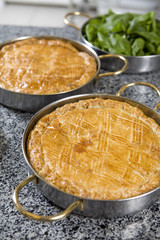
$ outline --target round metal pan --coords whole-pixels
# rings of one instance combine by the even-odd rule
[[[129,65],[125,73],[140,73],[153,71],[158,70],[160,69],[160,64],[159,66],[160,59],[160,55],[150,55],[148,56],[125,56],[128,61]],[[67,13],[64,18],[64,22],[68,25],[74,28],[80,32],[80,35],[83,42],[87,45],[91,47],[96,51],[98,55],[101,55],[109,53],[109,52],[101,50],[101,49],[96,47],[90,43],[90,42],[85,39],[83,34],[84,32],[85,27],[89,22],[90,20],[98,18],[98,16],[93,18],[91,18],[88,14],[81,12],[69,12],[71,13]],[[116,71],[117,67],[119,69],[122,65],[122,63],[117,59],[114,61],[111,57],[111,59],[104,60],[101,66],[103,66],[101,67],[110,71]],[[74,16],[79,16],[81,15],[86,17],[89,18],[82,26],[81,28],[77,27],[75,24],[71,23],[68,19],[69,16]]]
[[[54,221],[59,220],[67,216],[71,212],[73,211],[78,214],[82,215],[96,218],[103,217],[107,218],[124,216],[130,214],[134,213],[143,209],[149,206],[152,202],[156,200],[160,194],[160,186],[153,190],[144,194],[134,197],[126,199],[116,200],[95,200],[91,199],[83,198],[69,194],[56,188],[48,183],[42,178],[38,175],[32,167],[29,161],[27,153],[27,142],[28,136],[30,132],[33,128],[39,119],[40,119],[45,115],[66,104],[76,102],[83,99],[97,98],[97,97],[105,99],[111,99],[123,102],[126,102],[133,106],[137,107],[142,110],[145,114],[153,119],[160,125],[160,118],[159,114],[155,111],[160,105],[160,101],[156,106],[154,110],[142,104],[124,97],[120,97],[120,94],[128,87],[135,85],[143,85],[148,86],[154,88],[157,92],[160,99],[160,92],[154,85],[147,83],[139,82],[131,83],[122,87],[116,96],[112,95],[100,94],[87,94],[74,96],[65,98],[50,104],[42,109],[36,114],[33,117],[30,121],[24,133],[22,146],[23,150],[24,157],[29,169],[30,176],[26,179],[21,182],[16,188],[13,195],[13,200],[19,212],[28,218],[40,221]],[[19,201],[19,191],[27,184],[33,180],[34,180],[38,189],[51,201],[55,204],[63,208],[67,208],[63,212],[55,216],[40,216],[29,212],[22,207]]]
[[[17,38],[7,42],[0,44],[0,50],[3,46],[31,38],[44,39],[59,39],[68,42],[74,46],[77,50],[81,51],[86,52],[94,58],[96,62],[97,68],[97,70],[95,74],[92,79],[89,80],[86,84],[81,86],[81,87],[74,89],[70,91],[62,92],[54,94],[39,95],[37,94],[29,94],[21,93],[4,89],[5,88],[0,88],[0,103],[6,106],[11,108],[29,112],[35,112],[37,111],[48,104],[59,99],[70,96],[85,93],[89,93],[93,92],[94,86],[94,80],[96,80],[102,77],[112,75],[116,75],[120,74],[125,71],[128,65],[128,63],[124,56],[116,55],[108,55],[98,56],[96,52],[93,49],[86,45],[72,40],[60,37],[46,36],[27,36],[23,37]],[[117,57],[121,61],[122,65],[118,70],[101,74],[99,74],[100,68],[101,68],[101,64],[100,59],[105,58],[110,58],[110,57],[115,59],[116,61]]]

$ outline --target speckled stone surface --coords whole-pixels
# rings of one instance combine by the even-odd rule
[[[26,218],[17,212],[12,200],[12,196],[14,189],[21,181],[27,177],[27,169],[25,164],[21,147],[22,136],[26,126],[33,114],[10,109],[4,106],[0,105],[0,239],[7,240],[11,239],[18,240],[29,240],[33,239],[40,240],[60,239],[67,240],[73,239],[78,240],[93,239],[91,240],[108,239],[122,239],[126,240],[130,239],[137,240],[153,240],[160,239],[160,201],[155,202],[147,209],[133,215],[115,219],[95,219],[71,214],[65,219],[61,221],[50,223],[33,221]],[[79,39],[78,32],[68,26],[62,29],[54,28],[21,27],[15,26],[0,26],[0,42],[25,35],[48,35],[61,36],[74,39]],[[123,74],[119,76],[105,78],[101,79],[98,87],[94,92],[103,92],[111,94],[115,94],[120,88],[124,84],[135,81],[142,81],[151,83],[160,88],[160,71],[141,74]],[[44,197],[31,182],[22,191],[20,195],[20,200],[23,206],[33,213],[46,215],[57,214],[62,210],[50,202]],[[129,97],[135,100],[148,105],[153,108],[158,100],[158,96],[154,90],[142,86],[140,87],[133,87],[125,91],[125,96]]]

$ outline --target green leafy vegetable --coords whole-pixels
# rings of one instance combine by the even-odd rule
[[[109,9],[108,14],[98,16],[97,18],[91,19],[85,27],[83,33],[84,37],[91,43],[95,46],[105,51],[108,51],[112,53],[133,56],[139,56],[160,54],[160,22],[156,20],[154,12],[150,12],[142,15],[131,13],[117,14],[110,10]]]
[[[132,52],[133,56],[137,56],[138,54],[138,56],[143,55],[143,51],[145,43],[144,39],[140,38],[136,38],[132,45]]]

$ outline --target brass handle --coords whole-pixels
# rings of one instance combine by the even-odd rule
[[[56,221],[60,220],[64,218],[74,210],[75,208],[80,207],[82,210],[83,206],[83,202],[82,200],[78,200],[72,203],[69,207],[59,214],[54,216],[55,215],[48,216],[36,215],[29,212],[24,209],[20,203],[18,197],[20,190],[31,181],[33,181],[37,180],[37,179],[36,175],[32,175],[30,176],[24,180],[18,185],[14,191],[13,196],[13,200],[16,207],[20,213],[24,215],[24,216],[29,218],[33,220],[41,221],[45,221],[49,222]]]
[[[75,16],[84,16],[88,18],[90,18],[92,17],[87,14],[83,12],[79,12],[77,11],[75,12],[71,12],[67,13],[64,17],[64,22],[68,25],[74,28],[79,31],[80,29],[80,28],[76,26],[76,25],[72,23],[68,20],[68,16],[74,15]]]
[[[117,92],[116,96],[120,96],[124,91],[126,88],[137,85],[142,85],[150,87],[154,89],[157,93],[159,97],[159,100],[160,98],[160,90],[155,86],[149,83],[143,82],[132,82],[134,83],[130,83],[125,85]],[[158,105],[157,103],[154,109],[157,110],[158,110],[159,106],[160,108],[160,99],[158,103]]]
[[[128,65],[128,61],[124,56],[113,54],[104,54],[106,55],[101,55],[100,54],[99,59],[108,58],[112,57],[121,59],[124,63],[124,66],[119,70],[112,72],[102,73],[97,76],[95,80],[95,84],[97,84],[97,82],[101,77],[113,75],[117,75],[122,73],[127,69]]]

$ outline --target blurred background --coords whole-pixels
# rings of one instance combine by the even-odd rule
[[[56,27],[64,27],[65,25],[63,20],[65,14],[71,11],[76,11],[87,12],[91,16],[95,16],[99,14],[107,13],[108,9],[111,9],[117,13],[121,13],[129,11],[132,12],[143,13],[151,11],[155,11],[157,17],[160,17],[160,0],[0,0],[0,24],[6,24],[26,26],[33,26]]]

